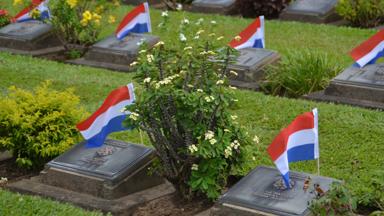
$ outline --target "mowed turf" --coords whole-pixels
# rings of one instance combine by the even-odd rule
[[[244,164],[243,175],[258,165],[273,165],[265,150],[282,128],[286,126],[299,114],[309,111],[316,106],[319,110],[321,174],[343,180],[353,189],[364,187],[370,178],[373,171],[384,168],[384,116],[384,112],[341,105],[336,105],[268,96],[254,92],[242,90],[236,90],[239,101],[232,111],[239,116],[239,123],[246,128],[250,136],[258,135],[261,141],[260,145],[254,145],[255,162],[249,157],[249,163]],[[62,90],[69,87],[74,88],[82,103],[90,113],[98,107],[109,92],[116,87],[132,81],[133,74],[119,73],[101,69],[69,65],[35,58],[0,53],[0,92],[6,95],[6,89],[12,85],[23,88],[30,89],[34,87],[45,80],[52,80],[54,89]],[[275,20],[266,22],[266,44],[268,49],[276,50],[283,56],[292,51],[298,51],[308,49],[325,53],[337,60],[342,67],[347,67],[353,62],[347,54],[351,49],[370,36],[374,34],[375,30],[367,30],[345,27],[339,27],[328,25],[316,25],[293,22],[284,22]],[[214,20],[218,23],[214,30],[218,36],[223,35],[228,41],[249,24],[253,20],[233,17],[197,14],[185,12],[170,12],[171,32],[162,32],[157,27],[161,20],[160,11],[152,10],[152,17],[154,33],[167,43],[177,38],[177,29],[181,19],[185,17],[193,22],[202,17],[207,22]],[[291,170],[315,173],[317,164],[313,161],[291,164]],[[112,137],[138,143],[141,139],[137,131],[114,134]],[[118,20],[133,7],[121,6],[116,11]],[[105,25],[101,38],[110,34],[114,31],[116,25]],[[140,94],[140,84],[135,84],[138,90],[135,94]],[[148,140],[144,142],[149,145]]]

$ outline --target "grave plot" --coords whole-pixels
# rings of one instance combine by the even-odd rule
[[[327,23],[336,21],[341,19],[335,12],[335,7],[339,1],[335,0],[296,0],[291,3],[280,15],[280,19],[286,20],[306,22],[317,23]]]
[[[235,70],[238,74],[237,76],[233,75],[230,76],[230,84],[237,87],[242,88],[253,90],[260,90],[259,82],[264,78],[264,70],[267,65],[275,63],[280,59],[280,55],[276,52],[265,49],[257,48],[245,48],[240,50],[240,55],[237,60],[237,63],[229,66],[229,70]]]
[[[93,45],[83,58],[72,60],[66,61],[73,64],[84,65],[101,68],[109,69],[113,70],[126,72],[130,70],[129,66],[136,58],[139,51],[139,42],[145,41],[150,48],[159,41],[158,37],[149,35],[141,34],[136,34],[132,33],[120,41],[114,35],[110,36],[103,40]]]
[[[319,188],[325,192],[329,190],[331,183],[338,180],[325,177],[316,176],[304,173],[290,172],[291,183],[290,181],[291,188],[288,190],[282,180],[280,172],[273,168],[261,166],[255,169],[242,179],[227,192],[219,198],[218,202],[211,210],[211,215],[217,216],[234,215],[244,216],[261,215],[284,215],[289,216],[298,215],[302,216],[310,214],[307,203],[314,199],[317,195],[315,188],[315,184],[319,184]],[[310,176],[310,181],[308,189],[304,187],[304,182],[308,180]]]
[[[43,23],[39,21],[26,21],[28,22],[17,23],[13,23],[6,26],[0,29],[0,51],[4,51],[9,52],[15,54],[20,54],[36,56],[43,56],[60,52],[64,50],[64,48],[62,44],[52,31],[52,27],[48,24]]]
[[[137,5],[141,4],[145,2],[148,2],[150,4],[160,4],[163,2],[160,0],[122,0],[122,3],[126,4]]]
[[[305,98],[314,100],[348,104],[370,108],[384,109],[384,66],[383,62],[378,64],[372,64],[361,68],[353,66],[349,67],[331,81],[330,85],[323,91],[318,92],[305,96]]]
[[[62,201],[71,203],[89,209],[96,209],[105,212],[110,212],[115,215],[128,215],[135,211],[137,207],[143,204],[166,195],[172,194],[174,191],[173,187],[163,179],[155,174],[151,175],[148,174],[150,166],[155,154],[153,149],[142,146],[114,140],[107,140],[103,146],[96,148],[85,148],[85,142],[79,144],[48,163],[40,175],[29,180],[25,179],[11,184],[8,187],[12,190],[25,193],[40,195]]]
[[[211,13],[226,14],[230,13],[234,6],[236,2],[235,0],[195,0],[192,2],[192,6],[190,10],[194,12],[205,13]]]

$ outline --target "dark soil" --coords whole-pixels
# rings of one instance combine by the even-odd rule
[[[155,216],[153,215],[160,216],[192,216],[206,210],[212,206],[212,203],[205,201],[200,200],[190,201],[183,201],[178,195],[172,194],[174,195],[169,195],[159,199],[150,202],[144,206],[139,208],[134,214],[134,216]]]
[[[0,161],[0,178],[3,177],[7,178],[9,183],[21,180],[22,179],[29,178],[35,176],[39,174],[39,170],[28,170],[17,167],[16,163],[14,158],[11,158],[11,159]]]

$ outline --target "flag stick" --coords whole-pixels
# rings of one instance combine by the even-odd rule
[[[317,175],[320,176],[320,157],[318,157],[317,160]]]

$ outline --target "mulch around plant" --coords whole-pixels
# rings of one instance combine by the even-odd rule
[[[15,182],[26,178],[30,178],[38,175],[40,171],[38,170],[27,170],[17,167],[16,163],[14,158],[13,158],[2,161],[0,161],[0,178],[3,177],[8,179],[8,183]]]
[[[169,195],[153,201],[149,202],[145,206],[139,207],[137,211],[132,216],[154,216],[152,215],[161,216],[193,216],[208,209],[213,205],[210,202],[201,200],[187,201],[182,200],[177,194],[172,194],[174,195]]]

